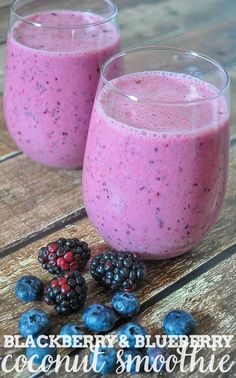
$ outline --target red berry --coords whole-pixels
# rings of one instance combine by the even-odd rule
[[[67,283],[67,279],[65,277],[61,277],[61,279],[60,277],[58,281],[60,285],[68,284]]]
[[[70,270],[74,270],[72,271],[77,270],[78,270],[78,265],[76,261],[73,261],[70,265]]]
[[[65,261],[68,262],[72,262],[74,259],[74,254],[70,251],[68,251],[64,256]]]
[[[63,257],[59,257],[57,260],[57,266],[61,266],[60,267],[65,264],[65,261]]]
[[[70,265],[69,264],[65,262],[62,266],[61,264],[61,269],[64,271],[68,271],[70,269]]]
[[[51,284],[52,289],[53,288],[59,286],[59,281],[57,280],[53,280]]]
[[[67,295],[65,294],[69,293],[70,289],[70,286],[67,284],[65,284],[61,286],[61,292],[63,295]]]
[[[56,252],[58,248],[57,244],[53,243],[50,243],[47,248],[48,248],[48,251],[54,253]]]

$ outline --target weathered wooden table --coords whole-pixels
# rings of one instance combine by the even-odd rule
[[[140,314],[134,319],[146,326],[150,333],[161,333],[161,325],[164,314],[173,308],[182,308],[193,313],[198,321],[197,334],[233,334],[235,330],[235,323],[236,205],[236,12],[236,0],[145,0],[116,0],[120,11],[119,18],[124,47],[145,43],[161,44],[192,49],[208,55],[224,64],[230,74],[232,87],[232,115],[231,148],[228,188],[223,210],[215,227],[201,244],[189,254],[172,260],[148,264],[148,274],[145,284],[136,292],[142,303]],[[41,268],[37,261],[37,251],[39,247],[60,236],[69,237],[80,237],[91,245],[93,254],[104,249],[105,245],[88,221],[83,205],[81,187],[81,171],[64,171],[49,169],[31,161],[21,153],[10,139],[4,123],[1,94],[0,101],[0,294],[0,333],[1,357],[10,351],[3,348],[3,334],[16,334],[19,315],[28,308],[35,307],[35,304],[22,304],[17,301],[14,294],[14,285],[19,276],[33,273],[46,282],[51,276]],[[9,12],[9,0],[0,0],[0,91],[3,92],[3,68],[5,44]],[[111,298],[110,294],[95,284],[88,273],[85,273],[89,288],[88,304],[95,302],[109,303]],[[36,303],[36,307],[46,310],[52,317],[56,334],[60,325],[70,320],[81,324],[81,313],[66,318],[58,316],[44,304]],[[29,377],[27,370],[20,373],[9,372],[8,377]],[[59,374],[67,377],[82,376],[82,372],[65,374],[62,369]],[[218,358],[227,352],[219,348],[215,353]],[[236,346],[234,341],[230,350],[231,358],[235,354]],[[200,377],[202,373],[186,373],[185,376]],[[226,376],[233,377],[236,372],[235,366]],[[22,353],[22,350],[12,350],[14,357]],[[217,372],[210,376],[221,377],[223,373]],[[46,374],[52,378],[55,374],[53,370]],[[172,375],[177,377],[185,375],[177,372]],[[206,356],[210,355],[210,351],[206,351]]]

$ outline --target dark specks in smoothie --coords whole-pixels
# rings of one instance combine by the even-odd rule
[[[57,105],[60,106],[60,102],[58,101],[57,100]]]
[[[197,187],[198,185],[198,183],[194,183],[193,186]]]
[[[158,192],[156,194],[158,198],[160,196],[160,192]]]
[[[67,136],[69,134],[67,132],[63,132],[62,134],[63,136]]]
[[[145,186],[141,186],[143,187],[140,187],[140,191],[144,190],[145,188]]]
[[[51,15],[56,16],[57,16],[57,14],[53,12],[52,11]]]
[[[158,220],[159,228],[163,228],[164,227],[164,223],[163,220],[160,219]]]
[[[185,227],[186,230],[189,226],[188,223]]]
[[[156,146],[154,150],[156,152],[158,152],[158,148]]]
[[[105,29],[103,29],[103,33],[109,33],[109,30]]]
[[[130,235],[130,231],[128,229],[126,232],[127,235]]]
[[[100,68],[97,68],[97,73],[100,73]]]
[[[153,164],[154,162],[155,161],[151,160],[150,159],[149,164]]]
[[[183,170],[181,166],[179,168],[179,173],[183,172]]]

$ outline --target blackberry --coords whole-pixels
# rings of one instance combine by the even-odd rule
[[[87,243],[77,238],[69,239],[60,238],[56,241],[50,243],[45,247],[40,248],[38,252],[38,260],[41,264],[43,268],[47,270],[51,273],[57,275],[64,271],[80,271],[84,269],[90,257],[91,250],[89,248]]]
[[[68,315],[71,313],[76,312],[82,308],[86,300],[87,294],[87,286],[84,277],[77,270],[72,272],[66,272],[60,277],[53,279],[50,285],[45,289],[44,298],[45,303],[49,305],[53,305],[56,311],[61,314]]]
[[[104,286],[109,288],[114,291],[124,291],[128,292],[133,290],[136,287],[137,283],[143,279],[146,273],[146,268],[143,262],[135,255],[130,252],[125,252],[109,251],[98,255],[93,258],[91,262],[90,269],[91,276],[100,283]]]

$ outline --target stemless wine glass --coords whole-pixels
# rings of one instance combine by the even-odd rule
[[[108,58],[120,50],[120,37],[116,22],[117,8],[110,0],[70,0],[69,5],[63,0],[15,0],[11,6],[10,27],[7,43],[6,70],[4,97],[4,107],[7,126],[12,137],[20,149],[34,160],[49,166],[63,168],[78,168],[82,165],[90,117],[100,73],[101,64]]]
[[[173,257],[189,251],[201,241],[215,222],[221,209],[226,188],[229,148],[229,78],[223,67],[214,60],[191,51],[161,47],[144,47],[125,51],[109,59],[102,68],[102,85],[96,98],[91,119],[84,163],[83,182],[84,202],[90,220],[104,240],[117,250],[134,252],[147,259],[163,259]],[[123,66],[123,73],[115,74],[117,66]]]

